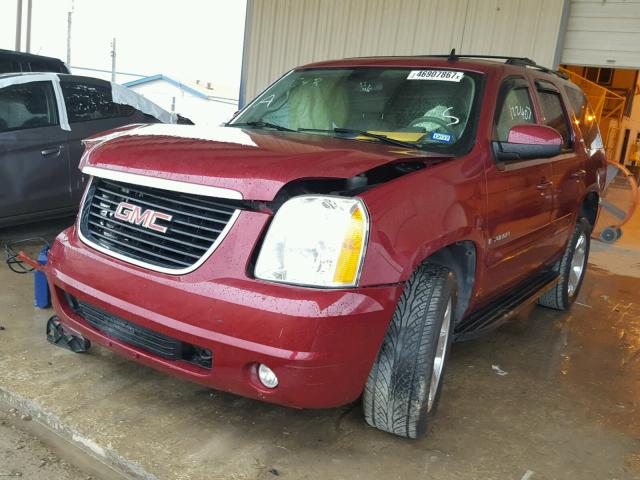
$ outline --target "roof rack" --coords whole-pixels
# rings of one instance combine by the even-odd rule
[[[536,69],[546,73],[552,74],[564,79],[570,78],[565,73],[547,68],[537,64],[532,60],[526,57],[518,57],[498,55],[485,55],[481,54],[477,55],[471,54],[465,55],[457,54],[454,47],[448,55],[423,55],[425,56],[439,58],[446,58],[450,61],[456,61],[462,58],[472,58],[496,60],[505,60],[505,64],[528,67]]]

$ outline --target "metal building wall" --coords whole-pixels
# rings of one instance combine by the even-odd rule
[[[562,57],[562,63],[573,64],[623,68],[621,67],[640,68],[640,0],[572,0],[571,3],[566,35]]]
[[[410,55],[434,53],[447,53],[454,47],[459,53],[494,54],[531,57],[543,65],[551,66],[554,62],[564,4],[563,0],[284,0],[248,0],[241,91],[241,102],[249,100],[288,70],[298,65],[320,60],[369,55]]]

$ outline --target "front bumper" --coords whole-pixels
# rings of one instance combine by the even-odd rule
[[[224,259],[249,259],[252,246],[233,236],[244,229],[261,228],[249,213],[241,217],[229,237],[201,268],[189,275],[175,276],[153,272],[121,261],[94,250],[80,241],[74,226],[60,234],[50,252],[47,271],[54,307],[62,323],[91,340],[121,355],[162,371],[221,390],[248,397],[298,408],[326,408],[342,405],[359,398],[403,287],[399,285],[341,290],[314,289],[273,284],[248,278],[241,262],[227,261],[225,276]],[[210,350],[213,356],[211,369],[180,360],[170,360],[118,340],[97,329],[74,311],[65,293],[134,324],[186,343]],[[278,375],[279,385],[274,389],[267,389],[258,382],[256,367],[259,362],[267,365]]]

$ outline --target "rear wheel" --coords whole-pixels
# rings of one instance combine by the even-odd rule
[[[407,283],[368,379],[363,396],[363,405],[366,422],[374,427],[403,437],[418,438],[425,434],[437,408],[446,363],[451,344],[456,297],[456,283],[453,273],[440,265],[424,264],[413,275]]]
[[[590,234],[591,230],[588,222],[584,219],[579,219],[577,223],[571,239],[567,246],[562,258],[554,266],[554,270],[560,275],[560,279],[557,285],[540,297],[538,303],[543,306],[559,310],[567,310],[575,300],[582,285],[587,266],[590,244]]]

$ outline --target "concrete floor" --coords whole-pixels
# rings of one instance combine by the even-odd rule
[[[418,441],[403,440],[365,426],[359,403],[335,410],[298,411],[265,404],[206,389],[162,374],[120,358],[97,346],[82,356],[46,344],[43,325],[52,312],[32,308],[32,277],[13,274],[0,265],[0,344],[0,397],[104,462],[131,477],[169,479],[399,479],[418,478],[463,479],[640,479],[640,236],[610,247],[594,241],[592,260],[581,294],[571,311],[564,314],[535,306],[495,333],[479,340],[454,346],[436,422],[428,437]],[[47,235],[61,229],[65,221],[25,229],[0,231],[0,242],[38,230]],[[502,377],[493,370],[494,365],[508,373]],[[630,230],[640,225],[637,215]]]
[[[20,423],[30,421],[28,416],[20,416],[15,409],[4,410],[0,408],[0,478],[20,478],[32,480],[86,480],[89,476],[63,460],[37,437],[22,430]]]

